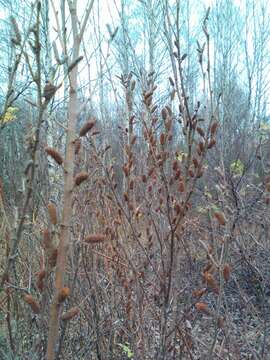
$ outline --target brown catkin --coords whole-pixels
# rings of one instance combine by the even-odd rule
[[[134,189],[134,180],[132,179],[129,184],[129,189],[132,190]]]
[[[218,211],[214,213],[214,217],[216,218],[220,225],[225,226],[226,222],[226,220],[224,214],[222,212],[218,212]]]
[[[194,297],[198,297],[198,298],[202,296],[206,293],[207,289],[206,288],[202,288],[204,289],[195,290],[192,292],[192,296]]]
[[[144,103],[145,103],[147,107],[151,107],[153,98],[153,96],[150,96],[144,99]]]
[[[74,146],[75,150],[74,150],[76,155],[78,155],[80,151],[81,145],[81,141],[80,139],[76,139],[74,143]]]
[[[57,248],[53,249],[52,248],[52,252],[51,250],[48,258],[48,262],[49,264],[52,268],[56,266],[57,259],[58,253],[58,249]]]
[[[81,185],[80,184],[88,179],[89,175],[87,172],[81,171],[83,172],[78,173],[75,177],[74,181],[77,186]]]
[[[153,166],[150,170],[149,168],[148,175],[148,177],[150,177],[154,174],[155,170],[155,169]]]
[[[24,300],[29,306],[30,304],[30,306],[32,310],[35,314],[39,314],[40,312],[40,307],[37,301],[33,296],[29,294],[25,294],[24,296]]]
[[[184,182],[181,181],[179,184],[178,191],[182,193],[185,191],[185,187]]]
[[[42,232],[43,237],[43,241],[42,244],[44,248],[44,249],[48,249],[50,248],[52,243],[50,233],[48,229],[44,229]]]
[[[82,137],[84,136],[95,126],[96,120],[93,120],[86,122],[80,130],[79,134],[81,138]]]
[[[36,283],[38,290],[39,288],[40,292],[44,292],[43,291],[45,287],[44,280],[37,280],[37,285]]]
[[[131,141],[131,145],[134,145],[137,139],[137,137],[135,134],[133,137],[132,135]]]
[[[86,236],[84,241],[87,243],[97,243],[104,242],[106,239],[107,238],[105,234],[99,233],[95,233],[97,234],[93,234]]]
[[[45,147],[45,152],[51,157],[55,160],[55,162],[59,164],[60,165],[62,165],[63,161],[63,158],[62,157],[57,150],[51,147]]]
[[[162,118],[164,121],[165,121],[168,115],[168,112],[166,108],[163,108],[161,112]]]
[[[181,204],[175,204],[174,209],[177,215],[179,215],[181,213],[182,209],[180,205]]]
[[[164,144],[165,146],[166,138],[164,133],[161,133],[160,138],[160,143],[163,147]]]
[[[58,296],[57,298],[59,303],[64,302],[66,300],[70,293],[70,289],[68,287],[64,287],[59,291]]]
[[[67,321],[70,320],[79,314],[80,311],[78,307],[75,307],[71,308],[62,315],[61,318],[63,321]]]
[[[195,309],[196,307],[197,311],[202,312],[208,314],[209,312],[207,304],[202,302],[198,302],[195,305]]]
[[[125,175],[127,178],[129,176],[130,170],[129,166],[127,164],[122,167],[122,168]]]
[[[49,214],[51,223],[54,225],[58,224],[57,223],[57,213],[56,206],[51,202],[50,202],[47,207],[48,209]]]
[[[211,135],[214,135],[216,132],[218,125],[217,121],[216,123],[215,121],[211,126],[210,131]]]
[[[208,286],[214,289],[215,288],[217,288],[217,284],[215,279],[211,273],[207,272],[206,271],[203,275],[204,278]]]
[[[45,278],[46,274],[46,273],[45,269],[41,270],[36,274],[38,280],[43,280]]]
[[[172,118],[169,118],[165,123],[165,127],[168,133],[171,129],[172,125]]]
[[[204,150],[204,143],[203,142],[199,142],[199,145],[198,145],[201,152],[205,151]]]
[[[41,270],[36,274],[37,280],[36,284],[38,289],[39,289],[41,293],[44,289],[45,285],[44,280],[46,276],[46,272],[44,268],[43,270]]]
[[[196,128],[196,129],[198,133],[201,137],[204,137],[205,135],[205,133],[203,129],[199,127]]]
[[[189,169],[188,171],[188,175],[192,178],[194,177],[194,173],[193,170]]]
[[[195,168],[198,168],[199,164],[198,160],[196,159],[198,158],[193,157],[192,160],[193,164]]]
[[[218,316],[217,323],[218,328],[222,329],[223,327],[224,329],[225,319],[224,318],[220,316],[219,318]]]
[[[172,166],[173,170],[176,171],[178,170],[179,164],[177,160],[174,160]]]
[[[181,174],[181,170],[179,169],[177,169],[175,173],[174,179],[176,180],[180,179]]]
[[[223,268],[223,276],[225,281],[228,282],[230,278],[231,270],[229,265],[227,264],[225,264]]]
[[[213,137],[213,139],[211,139],[208,145],[208,149],[210,149],[214,147],[216,143],[216,141]]]
[[[151,90],[147,91],[144,95],[144,99],[148,99],[149,97],[153,95],[153,91]]]
[[[141,177],[143,183],[146,183],[147,182],[147,178],[145,174],[144,173]]]

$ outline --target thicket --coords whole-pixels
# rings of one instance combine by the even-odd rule
[[[262,33],[257,34],[257,23],[253,22],[255,38],[237,39],[236,19],[248,33],[248,24],[241,20],[236,6],[230,1],[202,12],[197,40],[189,31],[194,14],[187,3],[183,8],[179,2],[158,1],[140,2],[139,9],[145,17],[147,46],[146,55],[136,55],[133,40],[138,34],[131,31],[126,1],[122,1],[118,14],[119,27],[108,26],[107,54],[101,44],[104,40],[99,21],[100,4],[88,1],[81,17],[77,1],[60,1],[60,12],[53,2],[39,1],[29,7],[29,20],[23,22],[12,15],[7,26],[10,40],[6,45],[10,56],[1,104],[0,131],[0,217],[1,273],[0,306],[1,316],[0,349],[1,359],[243,359],[268,359],[270,351],[269,334],[269,223],[270,185],[268,151],[270,130],[267,120],[267,86],[263,78],[270,59],[265,62],[265,43],[269,35],[263,5],[252,12],[246,5],[246,17],[253,15],[260,23]],[[237,46],[244,42],[246,80],[232,59]],[[94,55],[90,54],[85,39],[90,25],[94,27],[96,45]],[[49,13],[55,18],[55,28],[50,28]],[[91,72],[92,56],[96,60],[95,74]],[[50,31],[56,31],[57,39],[50,41]],[[224,25],[222,17],[230,21],[230,28]],[[249,54],[252,43],[256,57]]]

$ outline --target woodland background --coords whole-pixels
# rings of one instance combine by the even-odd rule
[[[1,46],[0,111],[0,359],[96,359],[101,360],[124,359],[270,359],[269,274],[270,244],[269,240],[270,168],[269,78],[270,62],[270,3],[266,0],[218,0],[209,2],[196,0],[149,0],[79,1],[75,0],[39,1],[0,0],[0,42]]]

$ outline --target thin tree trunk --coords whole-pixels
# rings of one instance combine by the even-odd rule
[[[78,88],[78,66],[75,66],[69,74],[70,88],[69,93],[68,116],[68,120],[66,148],[66,153],[64,165],[65,174],[64,179],[63,207],[62,220],[60,226],[60,238],[59,242],[56,268],[55,275],[55,294],[51,305],[49,325],[49,329],[47,349],[47,360],[55,360],[55,356],[57,352],[57,348],[59,341],[59,329],[62,307],[59,301],[59,293],[65,285],[65,277],[67,256],[70,240],[70,232],[72,209],[72,191],[74,183],[73,179],[75,154],[74,151],[74,144],[76,137],[75,133],[77,121],[78,98],[77,94]],[[71,17],[73,40],[73,51],[72,58],[70,63],[74,63],[78,59],[81,42],[88,18],[93,5],[94,0],[90,0],[86,9],[84,18],[81,25],[80,32],[78,27],[77,6],[77,1],[68,0],[68,4]],[[64,24],[65,19],[62,19]]]
[[[59,337],[59,329],[61,310],[61,305],[58,301],[58,295],[65,284],[65,276],[67,257],[67,251],[69,247],[70,237],[69,229],[70,229],[72,209],[72,193],[73,183],[74,161],[74,141],[76,137],[77,110],[78,106],[77,101],[77,94],[78,69],[77,65],[70,73],[70,87],[69,94],[68,117],[67,142],[64,166],[65,171],[64,184],[63,207],[62,220],[60,226],[60,238],[58,250],[57,262],[55,276],[55,295],[51,307],[47,352],[47,360],[54,360],[57,345]],[[73,61],[78,58],[79,50],[79,40],[77,35],[74,40],[73,57]]]

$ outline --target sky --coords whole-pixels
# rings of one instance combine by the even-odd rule
[[[100,4],[102,4],[101,17],[101,32],[103,37],[108,40],[109,38],[109,34],[105,24],[110,24],[114,21],[116,27],[118,21],[118,17],[116,9],[115,4],[119,7],[120,3],[120,0],[100,0]],[[193,0],[206,8],[213,5],[222,0]],[[8,15],[7,8],[0,4],[0,20],[8,20]],[[79,0],[78,2],[79,6],[78,10],[79,14],[79,18],[82,18],[87,0]],[[191,17],[191,27],[197,23],[198,23],[198,12],[194,11]],[[247,0],[234,0],[234,2],[240,9],[244,8]],[[96,64],[93,62],[97,61],[94,58],[91,65],[92,71],[92,77],[95,77],[95,70]],[[136,45],[136,50],[138,54],[143,47],[143,41],[142,41]],[[53,14],[51,14],[50,19],[52,27],[56,27],[56,23]],[[248,49],[252,51],[252,42],[251,39],[248,43]],[[136,21],[140,22],[141,19],[134,18],[134,22],[136,26]],[[53,40],[56,34],[53,30],[52,32],[51,32]],[[104,45],[104,51],[107,51],[106,47],[107,42],[105,40]],[[21,10],[23,5],[24,1],[21,1]],[[92,23],[91,28],[92,32],[94,27]],[[95,0],[95,7],[97,3],[97,0]],[[176,1],[171,0],[173,4]],[[57,1],[53,2],[57,5]],[[82,81],[84,76],[81,76]],[[212,53],[214,50],[212,46]],[[87,82],[87,76],[85,76],[86,80]],[[88,51],[92,51],[91,49]]]

